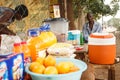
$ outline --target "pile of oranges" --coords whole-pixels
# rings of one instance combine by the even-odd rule
[[[48,56],[44,58],[43,57],[39,57],[36,59],[37,60],[31,63],[29,68],[30,70],[31,71],[35,73],[42,74],[64,74],[77,71],[80,69],[76,66],[75,66],[73,62],[68,61],[64,61],[57,63],[56,64],[56,60],[55,57],[54,57],[50,55],[48,55]]]

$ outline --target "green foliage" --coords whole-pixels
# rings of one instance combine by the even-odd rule
[[[113,8],[111,12],[112,15],[114,16],[117,12],[119,9],[119,4],[117,3],[116,2],[113,6]]]
[[[109,26],[112,26],[117,28],[117,30],[120,30],[120,19],[118,18],[113,18],[109,20],[108,23]]]
[[[73,0],[73,6],[74,14],[75,18],[77,18],[81,10],[85,11],[86,10],[82,10],[87,7],[88,7],[89,4],[88,4],[90,0]],[[91,0],[91,1],[92,1],[93,0]]]
[[[120,9],[119,8],[118,1],[120,0],[114,0],[111,2],[112,8],[108,5],[104,4],[104,0],[73,0],[73,5],[75,18],[77,18],[81,10],[82,11],[87,12],[91,12],[96,15],[94,16],[97,18],[98,18],[102,15],[105,15],[103,16],[108,15],[114,15],[118,12],[116,11]]]

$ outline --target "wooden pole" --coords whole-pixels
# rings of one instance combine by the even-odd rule
[[[67,18],[67,0],[64,0],[65,12],[65,18]]]

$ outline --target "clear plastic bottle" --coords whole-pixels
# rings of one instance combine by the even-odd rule
[[[13,48],[13,53],[17,54],[22,53],[21,44],[19,43],[14,43]]]
[[[29,39],[27,41],[28,48],[30,49],[32,61],[35,61],[37,57],[36,48],[35,47],[38,41],[39,41],[38,38],[38,32],[36,31],[30,31],[28,32],[29,36]]]

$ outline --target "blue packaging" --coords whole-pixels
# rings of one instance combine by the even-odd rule
[[[0,58],[0,80],[9,80],[8,70],[9,71],[7,64],[8,62],[8,59],[6,58]]]
[[[23,53],[19,53],[21,54],[13,54],[8,56],[9,58],[8,68],[9,70],[8,69],[9,76],[9,80],[23,80],[24,76],[23,78],[24,74],[24,60]]]
[[[78,44],[79,46],[80,42],[80,30],[71,30],[69,31],[68,32],[68,36],[67,40],[70,41],[71,41],[72,44]]]

